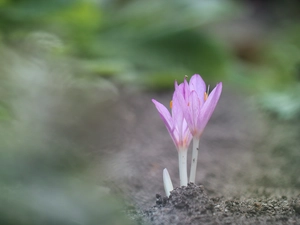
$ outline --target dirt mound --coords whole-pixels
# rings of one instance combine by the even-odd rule
[[[141,218],[144,222],[157,225],[170,224],[183,224],[187,225],[192,224],[261,224],[300,224],[300,196],[293,198],[287,198],[285,195],[277,198],[248,198],[250,199],[236,198],[227,199],[224,197],[210,197],[206,192],[204,187],[189,183],[187,187],[175,188],[171,193],[169,198],[163,198],[159,195],[157,195],[156,205],[148,210],[139,213],[135,218]]]

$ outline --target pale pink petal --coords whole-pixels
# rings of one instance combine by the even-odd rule
[[[186,115],[186,120],[192,134],[194,135],[197,131],[198,130],[197,123],[199,116],[201,107],[201,103],[195,90],[190,93],[188,104]]]
[[[160,116],[164,123],[170,135],[173,140],[175,145],[177,146],[176,139],[177,139],[174,135],[174,125],[173,120],[168,109],[163,105],[154,99],[152,99],[152,101],[156,107],[160,115]]]
[[[154,99],[152,99],[152,101],[156,107],[164,122],[167,127],[172,128],[173,124],[172,118],[168,109],[162,104]]]
[[[186,101],[187,101],[189,94],[190,93],[189,86],[186,80],[185,79],[184,83],[182,83],[178,85],[176,80],[175,85],[175,92],[182,98]]]
[[[183,139],[185,143],[185,146],[187,149],[191,141],[193,136],[192,135],[185,119],[183,122],[183,135],[184,139]]]
[[[175,96],[176,94],[176,98],[182,110],[184,118],[190,122],[188,122],[190,125],[192,119],[191,114],[189,112],[188,106],[188,102],[189,98],[185,99],[185,85],[186,84],[182,83],[176,89],[174,93]],[[187,86],[188,88],[188,85]]]
[[[175,91],[177,89],[179,85],[178,84],[177,80],[176,79],[174,83]]]
[[[213,90],[209,95],[208,98],[201,109],[200,113],[200,117],[198,118],[198,122],[197,126],[201,133],[202,133],[204,129],[212,115],[214,111],[220,97],[222,90],[222,83],[219,83]]]
[[[192,76],[189,83],[190,91],[196,90],[194,91],[196,91],[201,102],[203,105],[204,99],[204,95],[206,91],[206,85],[204,81],[200,75],[196,74]]]
[[[175,89],[174,93],[175,93],[178,95],[175,97],[179,97],[185,99],[184,96],[185,95],[184,92],[184,88],[183,83],[182,83],[178,85],[177,81],[175,81]]]
[[[175,97],[178,102],[180,107],[182,110],[184,116],[184,118],[187,110],[188,101],[188,98],[185,98],[186,94],[185,88],[185,84],[183,83],[181,83],[181,84],[177,86],[174,93],[173,98]]]
[[[183,94],[185,99],[188,100],[190,93],[190,88],[188,83],[185,77],[183,85]]]
[[[178,92],[177,94],[176,89],[173,95],[172,102],[172,116],[174,124],[175,129],[177,134],[178,134],[178,139],[179,141],[183,139],[182,134],[184,116],[183,113],[183,108],[181,107]]]

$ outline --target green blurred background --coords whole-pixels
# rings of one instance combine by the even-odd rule
[[[270,120],[276,120],[279,125],[284,124],[290,132],[274,150],[274,156],[286,157],[294,169],[289,184],[300,187],[298,175],[300,153],[298,149],[300,108],[300,36],[299,11],[300,5],[299,1],[226,0],[42,0],[0,0],[0,145],[1,149],[0,166],[0,224],[127,224],[120,212],[120,200],[106,193],[107,190],[94,180],[90,161],[94,160],[84,151],[86,144],[77,140],[91,128],[83,125],[86,121],[77,124],[83,118],[89,117],[91,121],[101,114],[96,106],[100,101],[108,109],[103,120],[94,122],[102,127],[111,106],[108,102],[114,102],[119,88],[136,88],[140,91],[165,91],[173,89],[173,79],[182,80],[183,76],[199,73],[210,83],[225,82],[228,86],[253,96],[256,105],[266,112]],[[105,128],[108,137],[114,134],[112,130]],[[68,128],[76,126],[79,131],[73,132]]]

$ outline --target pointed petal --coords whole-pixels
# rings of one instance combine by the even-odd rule
[[[195,90],[196,91],[201,102],[203,105],[204,99],[204,94],[206,91],[206,85],[204,81],[200,75],[196,74],[191,77],[189,85],[191,91]]]
[[[192,135],[185,119],[183,122],[183,147],[187,148],[187,150],[192,139]]]
[[[201,103],[196,92],[196,91],[193,90],[190,94],[189,98],[188,107],[186,118],[186,120],[192,134],[194,135],[197,131],[198,130],[197,126],[197,122],[200,114],[201,104]]]
[[[187,109],[188,102],[187,104],[188,99],[185,98],[185,86],[184,88],[185,84],[183,83],[181,83],[175,90],[173,97],[173,99],[176,98],[176,100],[178,103],[180,108],[181,108],[183,115],[184,117],[185,112]],[[175,118],[174,116],[173,118]]]
[[[173,140],[174,144],[177,146],[177,139],[174,135],[174,125],[173,120],[168,109],[163,105],[154,99],[152,99],[152,101],[156,107],[170,135]]]
[[[174,85],[174,86],[175,91],[178,87],[179,86],[177,80],[175,80]]]
[[[179,95],[184,98],[185,94],[184,93],[184,84],[182,83],[178,85],[176,81],[175,84],[175,89],[174,93],[177,93],[179,97]]]
[[[162,104],[154,99],[152,99],[152,101],[156,107],[160,115],[166,126],[170,128],[170,130],[173,126],[173,123],[169,110]]]
[[[198,119],[198,123],[197,125],[199,129],[201,132],[202,133],[209,120],[210,119],[215,108],[217,104],[221,94],[222,90],[222,83],[219,83],[213,90],[208,97],[208,98],[201,109],[200,116]]]
[[[175,129],[174,135],[176,136],[178,141],[182,140],[182,129],[184,117],[183,112],[183,108],[182,108],[179,100],[179,96],[175,90],[172,100],[173,104],[172,111],[172,116]]]
[[[182,83],[176,89],[174,93],[174,96],[176,96],[177,101],[182,111],[183,117],[187,120],[191,121],[191,117],[189,113],[188,112],[188,97],[186,100],[185,96],[186,94],[185,89],[185,85],[186,84]],[[188,83],[187,86],[188,88]]]
[[[188,96],[189,96],[189,87],[187,82],[185,80],[186,84],[183,83],[178,86],[174,94],[176,95],[178,103],[179,104],[182,111],[182,114],[183,118],[181,128],[179,128],[181,134],[180,139],[183,146],[188,147],[192,137],[189,127],[186,120],[187,117],[189,121],[192,121],[192,118],[189,112],[188,111],[188,97],[185,100],[185,96]],[[187,87],[186,89],[184,88]]]
[[[189,97],[190,93],[190,88],[188,83],[185,77],[183,85],[183,94],[186,101]]]

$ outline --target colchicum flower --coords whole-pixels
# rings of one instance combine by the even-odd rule
[[[173,99],[170,103],[171,110],[171,114],[165,106],[153,99],[152,100],[156,107],[175,145],[177,149],[178,153],[179,160],[179,164],[180,186],[187,186],[188,181],[187,176],[187,154],[188,148],[192,138],[192,136],[187,123],[184,117],[184,113],[181,106],[178,98],[179,94],[175,91],[173,95]],[[175,86],[178,84],[176,82]]]
[[[185,78],[184,83],[179,85],[175,82],[175,91],[174,93],[183,111],[184,117],[188,125],[190,131],[193,137],[193,147],[190,177],[189,181],[195,183],[195,180],[197,164],[199,145],[199,141],[204,129],[208,122],[211,117],[220,97],[222,90],[222,83],[217,84],[210,94],[206,90],[206,85],[200,75],[196,74],[191,77],[189,84]]]

